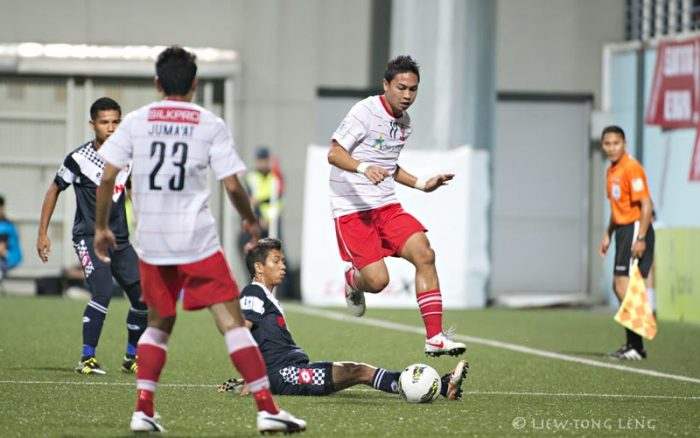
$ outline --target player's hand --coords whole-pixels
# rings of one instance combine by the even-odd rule
[[[251,235],[251,239],[246,244],[244,247],[244,252],[246,253],[255,247],[260,237],[260,230],[259,226],[257,222],[250,222],[244,219],[242,224],[243,230]]]
[[[645,251],[646,247],[646,242],[642,241],[636,240],[632,247],[632,257],[634,258],[641,259]]]
[[[115,236],[109,228],[105,229],[100,229],[96,228],[95,232],[94,241],[94,245],[93,245],[96,256],[102,261],[106,263],[110,263],[111,259],[108,255],[108,248],[115,249],[117,248]]]
[[[245,396],[251,393],[248,386],[242,378],[237,379],[235,378],[231,378],[222,385],[218,386],[217,391],[218,392],[222,393],[226,392],[239,393],[240,396]]]
[[[605,257],[607,254],[609,248],[610,242],[610,236],[606,233],[603,238],[599,246],[598,252],[601,257]]]
[[[427,180],[425,187],[425,192],[431,192],[444,185],[448,185],[447,183],[454,178],[455,174],[439,174]]]
[[[51,243],[50,238],[46,235],[39,235],[38,237],[36,246],[38,255],[42,262],[45,263],[48,261],[48,257],[50,253],[51,247]]]
[[[364,174],[370,181],[376,185],[380,183],[390,175],[388,171],[382,167],[374,166],[370,166],[365,170]]]

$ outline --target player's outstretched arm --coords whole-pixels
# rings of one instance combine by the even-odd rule
[[[244,250],[246,252],[251,249],[256,245],[260,235],[260,231],[255,214],[254,215],[247,192],[240,182],[236,175],[229,175],[221,180],[231,203],[242,217],[244,230],[251,235],[251,240],[245,245]]]
[[[389,176],[389,172],[385,169],[377,166],[372,166],[355,159],[349,154],[347,150],[334,140],[332,140],[331,146],[327,156],[329,164],[349,172],[364,174],[367,178],[375,184],[382,182],[385,178]]]
[[[58,186],[52,181],[47,191],[42,206],[36,247],[38,255],[42,262],[46,263],[51,250],[51,242],[48,236],[48,229],[52,215],[54,211],[60,192]]]
[[[430,192],[434,191],[440,187],[447,185],[449,181],[453,179],[455,175],[453,174],[440,174],[435,176],[434,176],[426,181],[424,191],[426,192]]]
[[[444,185],[448,185],[448,182],[454,178],[454,174],[439,174],[427,180],[422,180],[411,174],[401,167],[397,165],[397,169],[394,175],[394,180],[399,183],[406,186],[427,192],[431,192]]]
[[[105,163],[105,167],[100,185],[97,190],[96,203],[96,216],[95,227],[94,248],[96,256],[103,261],[109,264],[110,260],[107,251],[108,248],[116,248],[116,240],[108,225],[108,220],[110,213],[115,182],[119,169],[109,163]]]

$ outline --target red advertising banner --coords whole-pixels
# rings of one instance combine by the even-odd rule
[[[663,42],[659,44],[651,92],[647,108],[646,123],[650,125],[657,125],[663,128],[695,128],[700,120],[700,38],[669,42]]]

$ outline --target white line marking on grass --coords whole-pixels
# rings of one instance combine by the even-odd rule
[[[546,397],[566,397],[609,398],[632,399],[658,399],[681,400],[700,400],[700,396],[651,395],[628,394],[564,393],[530,392],[494,391],[464,391],[463,395],[488,396],[523,396]],[[130,386],[135,387],[135,383],[131,382],[124,382],[70,381],[22,381],[0,380],[0,384],[17,385],[61,385],[70,386],[74,385],[97,386]],[[207,384],[190,384],[166,383],[157,385],[160,387],[177,388],[183,389],[196,388],[214,389],[219,385]],[[359,387],[354,387],[342,391],[345,392],[376,392],[377,390],[369,388]]]
[[[24,381],[0,380],[0,384],[18,384],[35,385],[43,384],[60,385],[77,385],[100,386],[133,386],[135,389],[135,382],[110,382],[88,381]],[[159,383],[158,387],[190,388],[215,388],[219,385],[207,384],[177,384]]]
[[[680,396],[658,395],[619,394],[610,394],[602,393],[598,394],[594,393],[557,393],[535,392],[521,392],[499,391],[463,391],[463,395],[486,395],[527,396],[558,397],[570,397],[607,398],[621,398],[644,399],[668,399],[691,400],[700,400],[700,396]]]
[[[519,352],[552,359],[627,372],[680,381],[700,384],[700,379],[686,376],[672,374],[646,369],[598,361],[562,354],[489,339],[456,334],[451,337],[457,340]],[[364,317],[360,318],[328,310],[305,307],[286,303],[285,307],[295,312],[311,315],[333,320],[346,322],[424,335],[424,328],[398,323]]]
[[[545,397],[553,397],[574,398],[578,397],[589,398],[608,398],[631,399],[657,399],[680,400],[696,400],[700,401],[700,396],[654,395],[627,394],[589,393],[558,393],[536,392],[523,392],[501,391],[468,391],[464,390],[462,395],[487,396],[522,396]],[[342,391],[365,392],[376,392],[375,389],[354,387]]]

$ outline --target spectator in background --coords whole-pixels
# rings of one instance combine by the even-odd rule
[[[272,161],[268,147],[262,145],[256,150],[255,169],[247,173],[245,177],[245,185],[254,211],[259,220],[261,234],[261,238],[270,237],[280,238],[281,225],[280,220],[282,208],[282,198],[284,187],[283,178],[278,163]]]
[[[19,236],[16,227],[13,222],[9,220],[5,214],[5,198],[0,194],[0,280],[2,280],[8,271],[18,266],[22,260],[22,253],[19,240]]]

